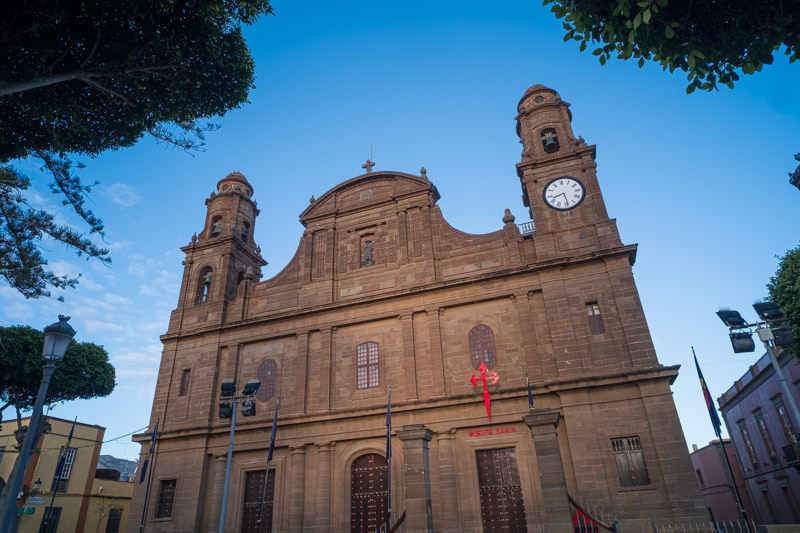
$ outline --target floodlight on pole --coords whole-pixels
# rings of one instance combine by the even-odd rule
[[[13,530],[16,522],[16,512],[17,496],[20,492],[25,472],[29,463],[33,442],[38,439],[38,429],[49,384],[56,367],[56,363],[62,360],[76,332],[68,323],[70,316],[59,315],[59,321],[44,328],[43,358],[44,362],[42,379],[32,414],[29,420],[29,425],[20,448],[19,455],[0,497],[0,532],[6,533]]]
[[[237,405],[241,402],[243,416],[254,416],[256,412],[254,396],[260,387],[260,380],[251,380],[246,383],[240,396],[236,396],[236,384],[234,379],[221,380],[220,390],[219,416],[223,419],[231,418],[231,425],[222,502],[219,523],[219,533],[224,533],[227,510],[228,494],[229,490],[235,430]]]
[[[775,302],[769,301],[754,304],[753,308],[763,321],[748,325],[737,311],[730,310],[718,311],[717,315],[730,329],[730,336],[733,347],[735,353],[754,351],[753,331],[741,331],[741,330],[755,327],[760,339],[763,343],[790,409],[795,422],[795,432],[800,431],[800,411],[788,385],[781,367],[778,361],[778,347],[791,345],[795,342],[789,325],[779,325],[789,319]],[[798,433],[792,434],[793,444],[798,445]]]

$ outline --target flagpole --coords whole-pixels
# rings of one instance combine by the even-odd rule
[[[53,493],[51,499],[50,507],[46,509],[43,521],[44,526],[48,523],[49,518],[51,514],[58,486],[58,479],[62,473],[67,453],[71,444],[71,439],[72,439],[75,426],[78,417],[76,416],[71,428],[66,444],[57,464],[56,472],[54,477],[55,487],[53,487]]]
[[[266,467],[264,483],[259,511],[259,514],[256,533],[260,533],[261,524],[263,515],[263,508],[269,480],[269,469],[274,449],[277,426],[278,411],[280,400],[280,396],[278,396],[274,415],[270,440],[270,445],[268,455],[267,467]]]
[[[154,430],[149,451],[142,468],[146,469],[150,460],[152,460],[153,465],[147,474],[146,489],[143,505],[139,531],[141,533],[144,529],[145,520],[151,482],[151,477],[155,461],[155,448],[156,436],[160,419],[157,419]]]
[[[386,532],[390,532],[391,516],[391,426],[391,387],[389,387],[389,396],[387,408],[387,416],[386,420],[387,432],[386,456],[387,462],[387,504],[386,527]]]
[[[722,448],[722,455],[724,458],[728,473],[730,477],[740,512],[747,528],[748,533],[751,531],[746,513],[740,493],[738,489],[731,465],[728,457],[724,442],[721,436],[721,425],[718,417],[716,414],[716,408],[711,399],[711,395],[699,366],[693,345],[692,352],[703,392],[715,432]]]

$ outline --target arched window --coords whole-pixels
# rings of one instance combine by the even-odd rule
[[[357,346],[357,389],[375,388],[379,386],[379,346],[377,342],[367,342]]]
[[[488,325],[480,324],[470,330],[468,336],[471,363],[474,369],[478,370],[482,362],[490,370],[495,367],[497,360],[495,341],[492,329]]]
[[[385,525],[386,519],[388,491],[388,464],[386,458],[379,454],[366,454],[357,458],[353,463],[351,469],[351,532],[364,533],[379,531]]]
[[[250,229],[250,224],[247,222],[243,222],[242,228],[241,231],[241,237],[244,242],[247,242],[248,240],[249,233]]]
[[[211,236],[216,236],[220,235],[221,231],[222,231],[221,216],[217,215],[212,218],[211,225]]]
[[[542,143],[544,149],[546,153],[552,153],[557,152],[560,148],[558,139],[555,129],[549,128],[542,131],[541,138]]]
[[[259,366],[257,372],[257,378],[261,383],[261,384],[255,398],[262,402],[267,402],[275,395],[277,386],[277,363],[272,359],[265,359]]]
[[[212,277],[212,267],[206,267],[201,270],[198,280],[198,285],[196,297],[196,303],[204,303],[210,300]]]

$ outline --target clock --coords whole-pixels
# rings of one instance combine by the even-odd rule
[[[543,197],[545,204],[554,209],[562,211],[570,210],[578,206],[585,199],[585,188],[581,181],[576,178],[568,176],[564,176],[551,180],[545,187],[543,191]]]

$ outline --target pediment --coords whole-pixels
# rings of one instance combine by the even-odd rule
[[[366,174],[351,179],[331,189],[313,202],[301,213],[300,220],[305,227],[309,221],[317,219],[367,208],[371,206],[397,201],[401,198],[408,198],[418,196],[421,203],[432,205],[439,199],[439,194],[434,185],[423,176],[415,176],[403,173],[386,171]]]

